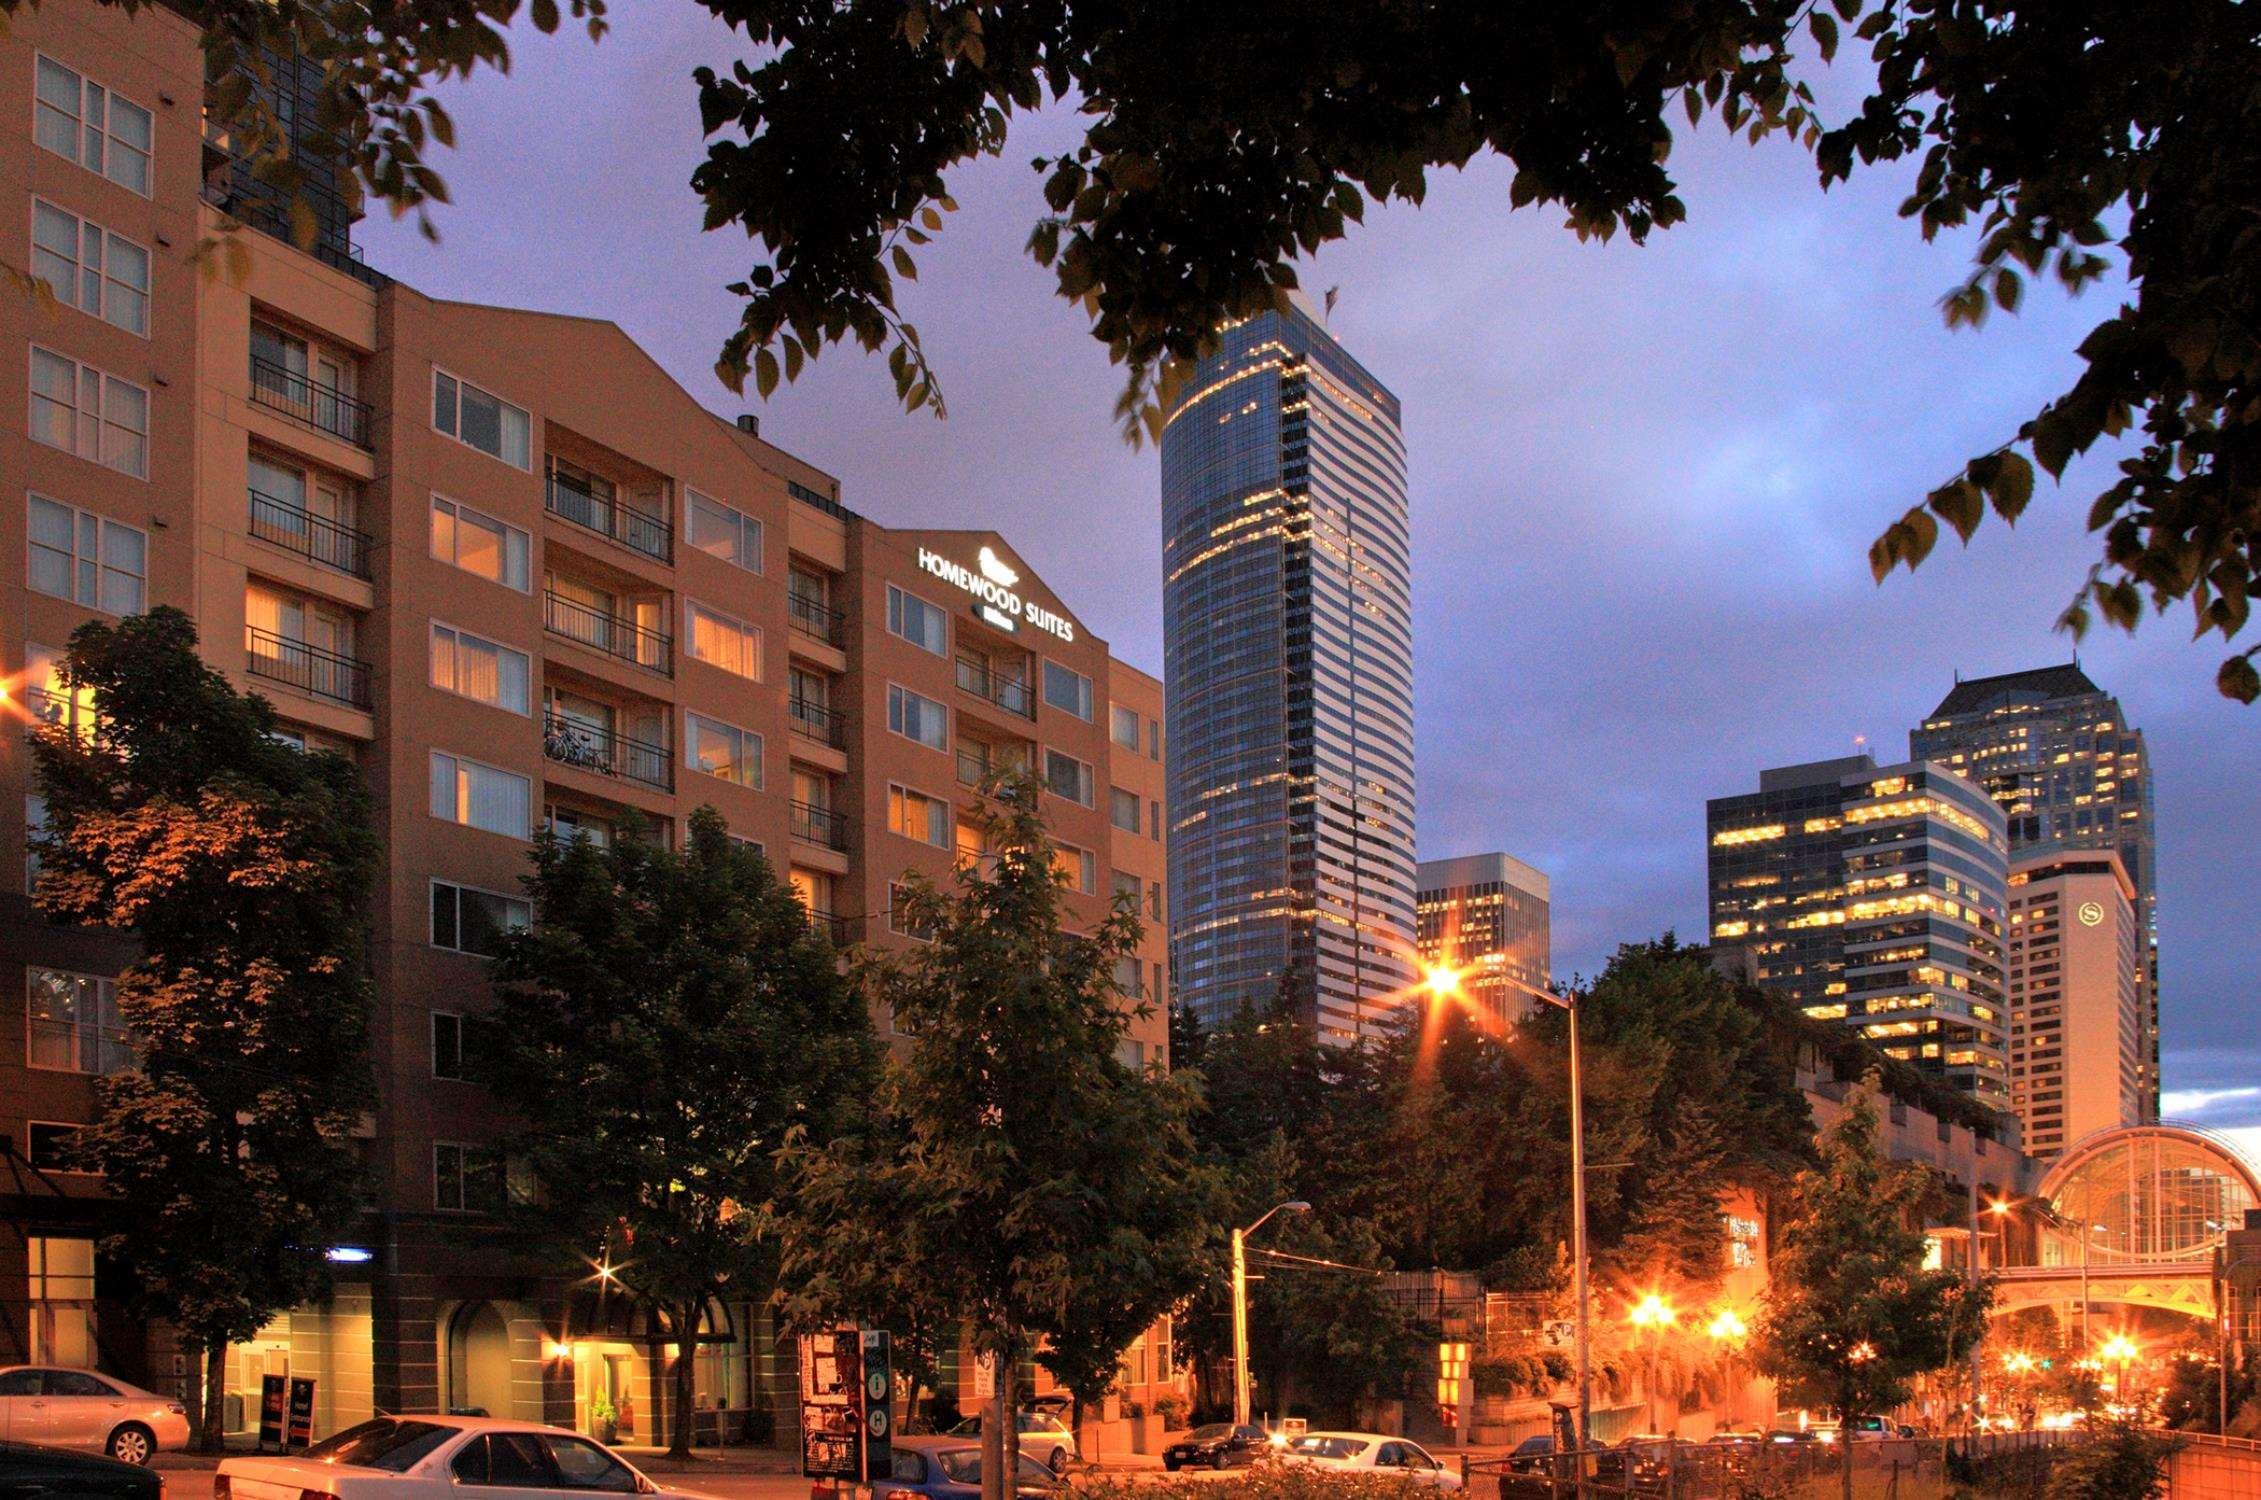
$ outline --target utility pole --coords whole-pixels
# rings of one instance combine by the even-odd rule
[[[1246,1238],[1279,1212],[1309,1213],[1311,1204],[1300,1200],[1293,1200],[1274,1206],[1245,1229],[1237,1227],[1231,1231],[1232,1312],[1234,1348],[1234,1420],[1236,1425],[1247,1425],[1250,1420],[1250,1381],[1247,1318]]]
[[[1580,1047],[1577,1005],[1571,998],[1560,1002],[1567,1013],[1573,1218],[1573,1268],[1576,1309],[1575,1346],[1579,1396],[1577,1436],[1580,1452],[1590,1444],[1591,1383],[1586,1195]],[[1585,1461],[1582,1455],[1578,1461],[1578,1490],[1583,1494]]]

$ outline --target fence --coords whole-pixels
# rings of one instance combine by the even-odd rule
[[[1796,1500],[1839,1495],[1842,1452],[1836,1445],[1811,1440],[1731,1442],[1657,1441],[1591,1449],[1584,1454],[1587,1476],[1581,1493],[1592,1500],[1621,1496],[1663,1497],[1667,1500],[1738,1500],[1759,1496]],[[1951,1461],[2004,1457],[2086,1442],[2084,1434],[2024,1431],[1971,1437],[1861,1441],[1853,1443],[1854,1493],[1858,1500],[1941,1500],[1964,1489],[1950,1474]],[[1571,1500],[1581,1492],[1572,1455],[1541,1455],[1464,1461],[1469,1500]]]

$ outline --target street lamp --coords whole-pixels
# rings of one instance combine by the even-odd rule
[[[1734,1377],[1737,1373],[1735,1361],[1741,1345],[1748,1332],[1747,1325],[1732,1308],[1722,1308],[1707,1325],[1706,1333],[1712,1339],[1726,1366],[1728,1378],[1728,1419],[1731,1426],[1739,1413],[1740,1388]]]
[[[1649,1334],[1648,1374],[1645,1389],[1649,1432],[1659,1432],[1656,1418],[1656,1391],[1659,1348],[1663,1329],[1676,1321],[1676,1311],[1658,1294],[1652,1292],[1643,1295],[1630,1309],[1629,1320],[1633,1326],[1647,1330]]]
[[[2116,1333],[2101,1346],[2097,1353],[2104,1359],[2115,1363],[2120,1367],[2114,1394],[2123,1408],[2129,1405],[2128,1377],[2130,1364],[2139,1352],[2137,1344],[2124,1333]]]
[[[1231,1231],[1233,1337],[1234,1341],[1234,1405],[1236,1425],[1247,1425],[1250,1420],[1250,1392],[1247,1311],[1245,1240],[1280,1212],[1308,1213],[1312,1205],[1302,1200],[1289,1200],[1268,1210],[1249,1226]]]

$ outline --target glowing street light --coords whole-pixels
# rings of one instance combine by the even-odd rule
[[[2013,1374],[2028,1374],[2036,1368],[2036,1362],[2031,1354],[2021,1351],[2013,1351],[2003,1356],[2005,1370]]]
[[[2101,1358],[2119,1366],[2114,1391],[2116,1399],[2124,1406],[2130,1404],[2129,1379],[2129,1367],[2139,1353],[2139,1346],[2123,1332],[2114,1334],[2097,1350]]]
[[[1649,1292],[1633,1304],[1628,1315],[1631,1324],[1649,1331],[1648,1372],[1645,1389],[1647,1425],[1650,1432],[1658,1431],[1656,1417],[1656,1394],[1659,1347],[1663,1330],[1676,1322],[1676,1312],[1667,1301],[1655,1292]]]
[[[1730,1307],[1724,1307],[1711,1319],[1705,1331],[1719,1351],[1728,1373],[1727,1391],[1728,1421],[1732,1426],[1739,1408],[1740,1384],[1736,1379],[1736,1356],[1748,1332],[1746,1322]]]
[[[1424,984],[1433,1000],[1442,1001],[1458,998],[1463,994],[1463,977],[1461,971],[1453,967],[1444,965],[1434,965],[1427,968]]]
[[[1706,1328],[1707,1334],[1716,1341],[1727,1343],[1740,1342],[1748,1333],[1747,1325],[1732,1308],[1724,1308],[1714,1317]]]

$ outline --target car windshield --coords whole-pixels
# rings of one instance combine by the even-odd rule
[[[981,1450],[977,1448],[943,1450],[934,1456],[948,1479],[955,1483],[973,1485],[981,1484],[982,1466]],[[1050,1488],[1055,1481],[1050,1471],[1034,1459],[1024,1455],[1020,1459],[1020,1480],[1023,1487],[1035,1484]]]
[[[1228,1438],[1234,1431],[1232,1424],[1210,1424],[1192,1430],[1187,1436],[1188,1440],[1196,1442],[1207,1442]]]
[[[1294,1439],[1289,1451],[1297,1455],[1339,1460],[1353,1458],[1363,1452],[1368,1444],[1360,1440],[1337,1436],[1307,1435]]]
[[[400,1473],[405,1472],[455,1434],[458,1429],[429,1422],[380,1418],[354,1426],[308,1448],[302,1456],[310,1460]]]

